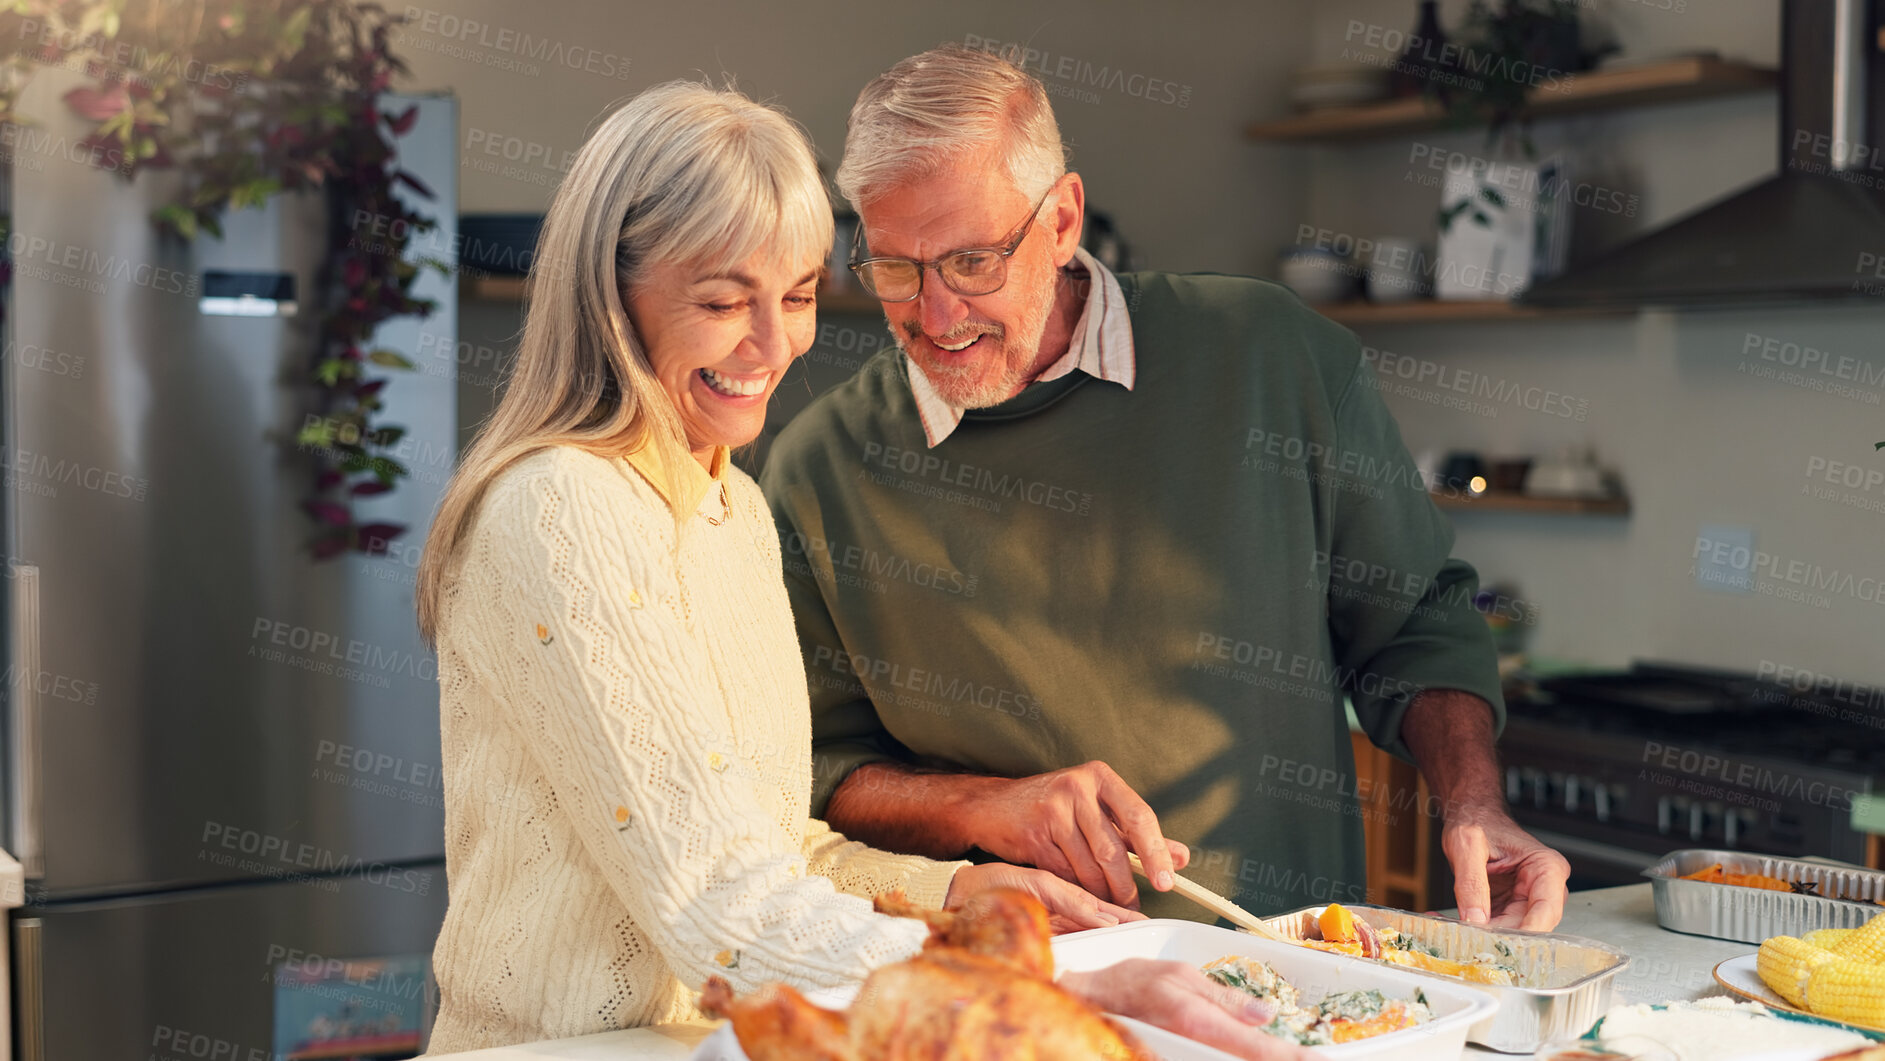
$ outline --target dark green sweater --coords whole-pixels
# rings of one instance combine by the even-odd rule
[[[1364,899],[1362,820],[1341,693],[1346,689],[1370,738],[1405,757],[1398,727],[1412,693],[1423,688],[1466,689],[1503,710],[1487,625],[1471,605],[1476,573],[1450,556],[1452,529],[1430,500],[1350,333],[1309,310],[1283,288],[1243,277],[1142,273],[1121,275],[1138,359],[1135,390],[1076,372],[967,417],[947,440],[927,449],[900,352],[886,350],[788,424],[770,452],[762,480],[781,532],[786,575],[805,656],[815,728],[814,814],[848,772],[869,761],[901,760],[1002,776],[1025,776],[1097,759],[1109,763],[1157,812],[1164,832],[1194,849],[1188,876],[1256,911]],[[1150,916],[1208,917],[1193,906],[1141,889]],[[1410,828],[1419,808],[1401,806],[1391,828]]]

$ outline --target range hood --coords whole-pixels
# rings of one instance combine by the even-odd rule
[[[1885,137],[1881,137],[1885,63],[1880,61],[1879,28],[1871,0],[1782,0],[1782,71],[1779,174],[1530,288],[1519,300],[1524,304],[1549,307],[1723,304],[1753,300],[1847,298],[1876,294],[1885,274],[1876,270],[1885,260]]]

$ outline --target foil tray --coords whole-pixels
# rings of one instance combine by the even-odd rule
[[[1532,1053],[1548,1042],[1577,1038],[1601,1017],[1613,1003],[1616,976],[1630,963],[1630,957],[1614,947],[1586,938],[1561,934],[1488,929],[1450,919],[1367,905],[1342,904],[1356,916],[1377,928],[1391,927],[1412,939],[1436,947],[1444,957],[1459,961],[1504,947],[1525,986],[1469,985],[1496,997],[1500,1005],[1492,1019],[1468,1031],[1468,1041],[1502,1052]],[[1318,918],[1325,907],[1317,906],[1266,919],[1266,923],[1290,939],[1305,939],[1314,937]],[[1469,981],[1411,967],[1382,963],[1420,976],[1456,984]]]
[[[1685,849],[1672,852],[1642,873],[1652,884],[1658,923],[1669,930],[1755,944],[1777,935],[1796,936],[1819,928],[1857,928],[1885,911],[1885,907],[1869,900],[1885,900],[1885,872],[1811,861],[1725,850]],[[1720,862],[1727,872],[1760,874],[1792,881],[1818,883],[1821,896],[1677,879]]]

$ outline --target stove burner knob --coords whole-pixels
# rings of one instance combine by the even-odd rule
[[[1599,784],[1594,786],[1594,813],[1597,821],[1606,823],[1610,820],[1612,809],[1610,786]]]
[[[1757,822],[1752,812],[1741,808],[1737,808],[1726,812],[1723,821],[1725,847],[1733,848],[1737,847],[1745,832],[1751,831]]]
[[[1575,814],[1578,809],[1580,795],[1581,779],[1575,775],[1567,775],[1564,780],[1563,793],[1563,810],[1569,814]]]
[[[1708,805],[1701,803],[1692,803],[1689,809],[1689,816],[1688,832],[1691,841],[1699,843],[1704,839],[1709,818]]]
[[[1528,769],[1527,774],[1532,793],[1532,801],[1535,808],[1542,810],[1548,806],[1549,800],[1549,780],[1544,772],[1534,769]]]
[[[1516,805],[1522,798],[1523,785],[1521,769],[1515,766],[1507,766],[1505,772],[1506,801],[1510,805]]]
[[[1676,827],[1677,819],[1689,817],[1691,802],[1689,798],[1681,796],[1663,796],[1658,798],[1657,809],[1657,829],[1660,834],[1670,834]]]

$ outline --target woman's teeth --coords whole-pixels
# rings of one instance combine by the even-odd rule
[[[702,368],[699,375],[709,387],[718,393],[729,396],[754,396],[763,393],[767,384],[764,378],[749,381],[741,380],[721,375],[710,369]]]

